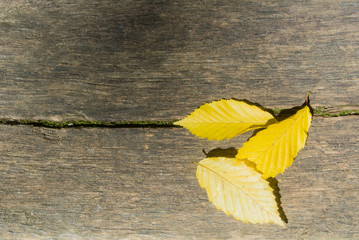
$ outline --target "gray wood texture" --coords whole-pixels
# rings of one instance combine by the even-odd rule
[[[186,239],[353,239],[359,239],[358,223],[359,219],[359,167],[358,154],[359,144],[357,140],[359,125],[358,117],[319,118],[314,119],[306,147],[302,149],[291,167],[277,177],[283,209],[288,219],[288,227],[284,229],[272,224],[262,225],[244,224],[218,210],[207,200],[206,192],[200,188],[195,176],[196,165],[190,163],[205,158],[202,149],[209,151],[216,148],[239,147],[250,134],[222,142],[202,140],[192,136],[186,129],[51,129],[26,126],[1,126],[0,168],[0,226],[2,239]]]
[[[30,1],[20,0],[16,1],[0,1],[0,117],[57,120],[83,119],[88,120],[164,120],[181,118],[205,102],[223,98],[243,98],[258,102],[268,107],[288,107],[301,104],[308,90],[312,90],[313,105],[332,106],[350,104],[359,104],[358,57],[359,41],[358,1],[227,1],[142,1],[91,0],[87,1]]]
[[[358,110],[359,102],[359,1],[256,1],[230,1],[90,0],[86,1],[0,0],[0,118],[29,120],[42,119],[51,121],[76,120],[126,121],[131,120],[169,120],[182,118],[204,103],[223,98],[247,99],[267,107],[289,108],[303,104],[307,91],[312,91],[312,106],[325,106],[330,113],[345,110]],[[271,224],[255,225],[239,222],[219,211],[208,201],[205,191],[200,188],[195,177],[196,165],[190,163],[204,158],[203,149],[239,147],[251,134],[247,134],[229,141],[211,142],[194,137],[186,129],[100,128],[50,129],[41,127],[0,125],[0,239],[280,239],[359,239],[359,169],[358,152],[359,118],[355,116],[333,118],[314,118],[307,145],[299,154],[292,167],[277,177],[283,209],[289,222],[286,230]]]

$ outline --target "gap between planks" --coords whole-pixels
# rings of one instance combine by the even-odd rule
[[[53,128],[74,128],[78,127],[99,128],[176,128],[180,127],[173,124],[177,120],[159,121],[145,121],[147,120],[139,121],[86,121],[82,120],[64,121],[35,120],[29,119],[7,119],[3,118],[5,119],[0,119],[0,125],[27,125],[40,127]],[[328,107],[318,106],[313,108],[313,112],[315,117],[343,117],[348,116],[359,115],[359,106],[351,105],[353,106],[344,106]],[[277,116],[283,109],[269,109]]]

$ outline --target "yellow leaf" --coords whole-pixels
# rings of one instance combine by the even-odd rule
[[[180,120],[173,124],[185,127],[198,137],[205,138],[212,140],[221,140],[226,138],[229,139],[250,130],[264,127],[270,124],[277,122],[271,114],[254,105],[247,104],[246,102],[231,99],[227,100],[214,101],[203,105],[197,109],[184,119]]]
[[[241,220],[245,222],[258,223],[275,223],[285,228],[285,225],[279,215],[277,205],[273,191],[266,180],[262,178],[261,174],[252,168],[246,165],[244,161],[233,158],[217,157],[219,158],[206,158],[199,162],[196,175],[201,187],[206,189],[208,195],[209,201],[213,203],[218,209],[222,209],[227,215],[232,214],[237,220]]]
[[[305,106],[299,110],[295,114],[284,120],[269,126],[265,129],[259,132],[254,137],[250,138],[248,142],[244,143],[242,148],[238,150],[236,157],[238,159],[246,159],[255,163],[257,170],[262,172],[264,178],[273,177],[282,172],[291,165],[294,159],[297,155],[300,149],[304,147],[308,135],[308,131],[312,120],[312,115],[308,106]]]

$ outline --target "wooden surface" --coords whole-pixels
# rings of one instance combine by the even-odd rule
[[[0,112],[2,117],[62,120],[84,119],[91,120],[161,120],[181,118],[203,103],[217,99],[235,97],[261,103],[268,107],[289,107],[302,103],[307,90],[313,91],[313,105],[328,105],[359,104],[358,60],[359,42],[359,4],[355,1],[277,1],[273,2],[247,1],[115,1],[111,0],[71,1],[30,1],[21,0],[17,1],[0,1],[0,71],[1,75]]]
[[[195,176],[196,165],[190,163],[204,158],[203,149],[207,152],[216,148],[239,147],[248,136],[239,137],[227,142],[212,142],[195,138],[184,129],[64,129],[58,130],[25,126],[4,126],[0,128],[1,143],[0,206],[0,226],[3,230],[0,235],[1,239],[19,239],[19,236],[37,239],[55,239],[83,237],[105,239],[209,239],[359,239],[359,203],[359,164],[358,160],[359,144],[357,140],[359,125],[358,117],[346,117],[342,118],[315,118],[306,147],[299,154],[293,165],[283,174],[277,177],[283,209],[288,219],[288,226],[285,230],[273,224],[263,225],[244,224],[216,209],[207,199],[206,192],[200,188]]]
[[[357,110],[359,103],[359,3],[355,1],[197,1],[91,0],[87,1],[3,0],[0,4],[0,118],[22,120],[44,119],[49,121],[76,120],[126,121],[131,120],[170,120],[182,118],[205,102],[232,97],[258,102],[266,107],[288,108],[302,104],[308,90],[312,91],[312,105],[334,109]],[[207,152],[217,148],[239,147],[250,134],[229,141],[211,142],[196,138],[182,128],[86,128],[54,129],[22,125],[12,126],[0,123],[0,239],[273,239],[359,239],[359,169],[358,152],[359,116],[314,118],[307,145],[299,154],[292,167],[277,177],[283,209],[288,219],[288,226],[285,230],[273,225],[255,225],[239,222],[219,211],[208,201],[205,191],[200,188],[195,177],[195,165],[190,163],[204,158],[203,149]]]

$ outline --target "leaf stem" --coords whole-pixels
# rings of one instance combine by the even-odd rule
[[[309,96],[311,93],[311,91],[309,91],[306,96],[306,101],[305,102],[308,107],[310,102]]]

